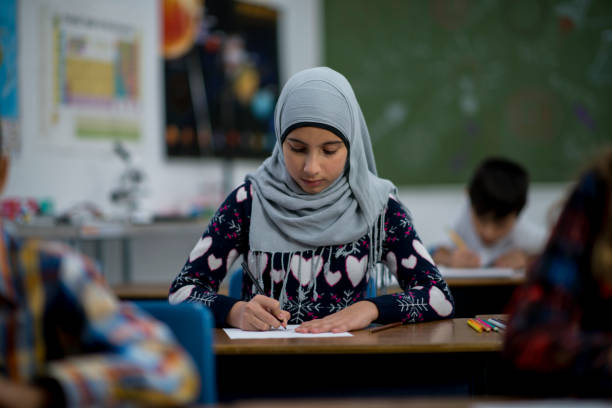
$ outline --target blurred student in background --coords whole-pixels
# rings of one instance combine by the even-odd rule
[[[439,244],[432,253],[436,264],[453,267],[499,267],[524,268],[528,262],[541,248],[545,238],[545,232],[519,218],[527,200],[529,179],[526,170],[517,163],[504,158],[490,158],[483,161],[476,170],[468,184],[469,205],[464,208],[449,234],[448,240]]]
[[[504,349],[505,355],[525,376],[524,390],[530,393],[612,396],[612,273],[612,150],[608,150],[595,164],[585,171],[569,194],[544,251],[529,269],[526,284],[516,290],[508,309],[510,315]]]
[[[123,403],[147,406],[184,404],[193,401],[198,393],[198,375],[188,355],[178,346],[168,328],[147,316],[137,308],[127,303],[121,304],[111,292],[91,261],[61,244],[17,239],[8,232],[0,216],[0,407],[17,407],[108,406]],[[9,158],[0,133],[0,192],[3,188],[8,174]]]

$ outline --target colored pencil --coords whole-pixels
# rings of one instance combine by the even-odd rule
[[[479,318],[474,318],[477,322],[481,324],[487,332],[488,332],[494,329],[493,328],[483,320]]]
[[[472,319],[468,319],[467,322],[467,324],[480,334],[481,332],[482,334],[483,330],[482,326]]]
[[[505,322],[504,322],[499,319],[492,318],[491,320],[493,320],[497,325],[499,327],[502,329],[506,329],[506,325]]]
[[[395,322],[393,323],[392,323],[376,327],[373,328],[368,332],[373,333],[379,332],[381,331],[395,327],[402,325],[402,322]]]
[[[497,328],[498,330],[503,329],[504,329],[503,325],[502,325],[494,320],[495,319],[490,318],[486,320],[491,326]]]

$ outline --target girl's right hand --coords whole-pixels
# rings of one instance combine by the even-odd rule
[[[228,315],[227,321],[228,325],[248,331],[265,331],[273,328],[286,327],[287,323],[291,316],[289,312],[280,309],[280,304],[277,300],[261,295],[257,295],[248,302],[239,301],[232,307]]]

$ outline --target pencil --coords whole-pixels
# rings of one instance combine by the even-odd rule
[[[498,323],[491,318],[490,318],[486,320],[494,329],[496,328],[499,332],[500,329],[504,329],[500,326],[499,327],[499,323]]]
[[[481,325],[480,325],[472,319],[468,319],[467,322],[467,324],[479,333],[482,333],[483,329]]]
[[[258,281],[254,276],[250,270],[246,262],[243,261],[241,265],[243,269],[247,274],[253,283],[256,288],[257,293],[265,296],[265,293],[263,289],[260,285]],[[281,320],[277,318],[281,323],[280,329],[286,330],[286,328],[282,324],[286,322],[282,321]]]
[[[474,318],[474,320],[483,326],[486,331],[488,332],[492,330],[493,328],[483,320],[479,318]]]
[[[402,325],[402,322],[396,322],[392,323],[380,326],[373,328],[370,329],[370,334],[378,332],[395,327]]]
[[[245,272],[246,272],[253,283],[258,293],[258,294],[265,295],[264,291],[261,287],[258,281],[254,276],[250,270],[246,262],[242,262],[242,267]]]
[[[458,233],[453,230],[449,230],[448,233],[450,238],[456,246],[457,248],[462,249],[467,248],[467,246],[463,239],[462,239]]]
[[[491,318],[495,323],[496,325],[502,329],[506,329],[506,324],[500,320],[499,319]]]

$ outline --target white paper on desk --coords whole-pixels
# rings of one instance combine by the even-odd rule
[[[499,278],[520,276],[523,272],[523,270],[517,270],[510,268],[497,268],[493,267],[483,268],[455,268],[440,266],[438,268],[444,278],[480,278],[499,277]]]
[[[353,336],[350,332],[333,333],[329,332],[323,333],[299,333],[294,330],[300,325],[288,325],[287,330],[277,329],[266,331],[245,331],[241,329],[233,328],[225,328],[223,329],[230,338],[231,339],[257,339],[280,338],[300,338],[335,337],[349,337]]]

